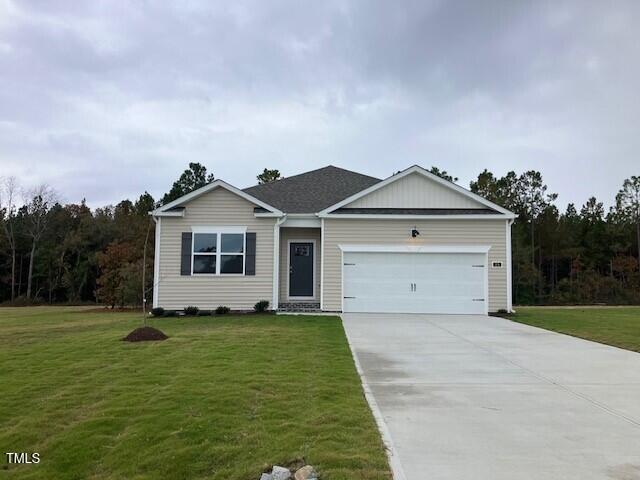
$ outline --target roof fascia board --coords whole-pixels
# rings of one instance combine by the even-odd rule
[[[165,211],[174,207],[179,206],[208,192],[220,187],[225,189],[256,205],[266,209],[281,216],[283,212],[267,204],[247,193],[221,180],[216,180],[211,183],[204,186],[177,199],[153,211],[153,215],[157,215]]]
[[[407,176],[413,173],[418,173],[432,180],[437,183],[453,190],[486,206],[491,208],[505,215],[513,215],[513,213],[486,199],[454,183],[444,179],[432,173],[417,165],[414,165],[398,173],[391,176],[386,179],[339,202],[319,212],[320,216],[327,214],[352,202]]]
[[[397,219],[444,220],[504,220],[516,218],[514,214],[498,214],[468,215],[424,215],[380,214],[319,214],[319,218],[341,219],[390,219],[388,220]]]
[[[182,211],[170,211],[160,212],[156,211],[150,212],[150,216],[151,215],[155,217],[184,217],[184,210],[180,210]]]

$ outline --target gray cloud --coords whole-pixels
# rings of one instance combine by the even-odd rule
[[[640,18],[639,2],[468,2],[422,1],[232,2],[227,5],[193,1],[173,5],[148,2],[53,2],[0,0],[0,175],[18,175],[25,183],[50,182],[68,202],[86,198],[94,206],[136,196],[145,189],[159,197],[190,160],[202,162],[219,177],[239,186],[250,185],[263,167],[279,168],[286,176],[330,163],[384,177],[411,164],[437,165],[460,177],[464,185],[485,167],[497,173],[539,168],[552,189],[560,194],[559,204],[584,202],[591,193],[609,204],[624,178],[638,172],[640,108],[640,36],[634,28]]]

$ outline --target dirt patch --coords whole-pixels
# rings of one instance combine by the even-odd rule
[[[130,342],[151,341],[159,341],[166,340],[168,337],[164,333],[159,330],[148,326],[144,326],[146,327],[141,327],[134,330],[121,340]]]

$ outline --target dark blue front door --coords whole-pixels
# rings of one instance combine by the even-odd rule
[[[292,242],[290,245],[289,259],[290,257],[289,282],[289,297],[313,297],[313,264],[314,260],[313,243],[309,242]]]

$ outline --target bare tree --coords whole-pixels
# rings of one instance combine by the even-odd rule
[[[11,256],[11,301],[15,301],[15,291],[16,277],[15,273],[16,265],[16,236],[15,231],[16,209],[16,196],[18,188],[18,184],[15,177],[9,177],[4,179],[0,179],[0,218],[5,236],[6,236]]]
[[[23,193],[24,197],[26,218],[26,227],[27,233],[31,240],[31,248],[28,273],[27,288],[26,298],[31,298],[34,261],[37,247],[40,240],[47,227],[50,209],[56,201],[56,192],[45,183]]]

